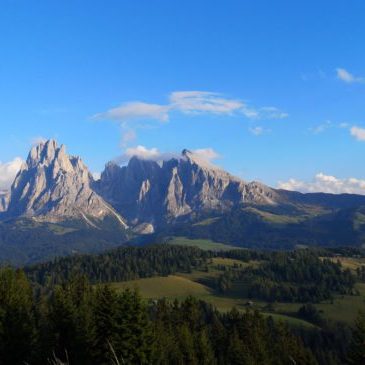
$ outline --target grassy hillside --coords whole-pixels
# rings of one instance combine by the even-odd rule
[[[231,310],[234,306],[240,310],[245,310],[248,306],[249,300],[226,296],[222,296],[207,286],[196,281],[194,281],[203,278],[196,272],[191,275],[191,280],[185,276],[173,275],[166,277],[158,277],[127,281],[127,282],[112,283],[111,286],[115,289],[123,291],[125,288],[138,289],[144,299],[148,300],[155,299],[166,298],[172,300],[177,299],[182,300],[189,296],[193,296],[212,304],[220,311],[225,312]],[[287,322],[292,325],[297,326],[301,326],[312,327],[313,325],[308,322],[284,313],[273,313],[265,312],[264,307],[264,303],[254,303],[252,307],[259,309],[267,316],[271,315],[275,320],[279,320]]]
[[[232,267],[239,265],[242,267],[252,266],[256,267],[262,264],[258,261],[243,262],[239,260],[219,257],[216,257],[211,260],[207,271],[195,270],[190,273],[179,273],[165,277],[158,277],[135,280],[117,283],[113,283],[112,286],[118,289],[131,288],[138,288],[143,298],[148,299],[153,299],[164,298],[181,300],[191,295],[210,303],[217,307],[221,311],[229,311],[233,306],[243,311],[248,307],[257,309],[265,315],[272,315],[274,319],[286,321],[294,326],[313,326],[312,324],[304,320],[297,318],[297,311],[304,303],[290,303],[278,302],[274,304],[258,300],[240,297],[238,288],[240,284],[236,283],[234,287],[227,293],[223,295],[219,293],[211,287],[211,281],[217,278],[222,271],[222,267]],[[365,309],[365,283],[357,283],[355,287],[359,291],[360,295],[337,295],[334,300],[321,303],[315,305],[321,314],[323,318],[346,323],[352,324],[359,311]],[[344,268],[351,267],[358,267],[360,259],[347,257],[340,260],[345,263]]]
[[[298,203],[274,206],[254,206],[246,205],[235,207],[230,211],[223,214],[209,217],[198,217],[195,223],[188,223],[170,227],[170,236],[182,236],[192,239],[205,239],[227,244],[243,247],[278,249],[292,249],[298,245],[332,247],[339,246],[362,246],[365,236],[365,208],[360,206],[353,207],[345,205],[337,207],[332,205],[322,206],[320,202],[310,204]]]
[[[13,265],[20,266],[35,263],[52,259],[59,256],[65,256],[83,253],[96,253],[104,251],[123,244],[129,239],[128,232],[121,226],[107,218],[103,221],[99,222],[99,228],[95,228],[88,225],[83,221],[68,221],[53,224],[40,222],[30,219],[23,219],[0,222],[0,263],[9,263]]]
[[[185,237],[181,237],[177,236],[178,237],[170,237],[167,241],[168,245],[169,244],[184,246],[192,246],[197,247],[203,250],[209,250],[218,251],[223,250],[221,251],[226,251],[239,248],[240,247],[232,246],[230,245],[217,242],[207,239],[190,239]]]
[[[156,299],[164,297],[166,298],[173,299],[177,298],[182,299],[190,295],[198,297],[203,297],[208,296],[212,293],[211,289],[204,285],[181,276],[172,275],[165,277],[155,277],[116,283],[111,284],[112,288],[123,290],[127,288],[133,289],[137,287],[145,299]]]

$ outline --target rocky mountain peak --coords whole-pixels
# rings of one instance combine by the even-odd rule
[[[112,161],[109,161],[105,166],[105,168],[102,174],[101,178],[105,180],[106,179],[112,179],[116,178],[119,173],[120,175],[120,173],[122,169],[116,162]]]
[[[191,151],[188,149],[183,149],[181,153],[182,156],[188,157],[188,156],[193,154],[192,151]]]
[[[114,162],[107,163],[100,180],[95,181],[81,158],[68,155],[64,145],[59,146],[54,139],[33,146],[23,167],[18,174],[12,186],[10,195],[0,195],[0,211],[7,208],[6,215],[10,217],[26,216],[35,218],[39,220],[54,221],[77,218],[86,220],[103,219],[108,216],[112,216],[123,224],[122,215],[133,225],[145,223],[155,225],[193,214],[197,214],[209,211],[225,211],[236,205],[244,203],[265,204],[275,204],[278,199],[277,191],[259,183],[247,183],[212,164],[196,152],[184,149],[179,157],[175,157],[159,162],[135,156],[131,158],[126,166],[120,166]]]
[[[186,162],[191,165],[195,166],[195,168],[201,169],[206,171],[207,172],[213,171],[217,172],[221,171],[220,172],[226,175],[230,175],[229,174],[220,168],[198,154],[187,149],[184,149],[181,154],[181,160]]]
[[[124,224],[120,217],[93,189],[93,178],[81,158],[67,155],[64,145],[59,146],[54,139],[41,143],[31,149],[25,165],[18,174],[12,186],[7,215],[12,217],[25,216],[50,221],[61,221],[66,219],[81,218],[91,223],[90,218],[103,219],[107,216],[112,216]]]
[[[128,217],[130,221],[138,223],[147,222],[151,223],[162,222],[205,211],[226,210],[237,204],[241,204],[245,202],[263,204],[275,204],[276,196],[274,190],[257,183],[247,183],[205,160],[202,156],[187,149],[183,149],[180,158],[173,157],[160,163],[135,156],[131,158],[126,166],[121,167],[114,164],[107,165],[98,184],[99,193],[124,216]]]
[[[47,140],[49,141],[39,143],[32,148],[28,156],[27,161],[27,165],[32,167],[41,164],[48,165],[54,160],[56,153],[59,153],[61,149],[57,147],[57,142],[54,140]],[[65,154],[64,146],[60,146],[62,147],[62,154]]]

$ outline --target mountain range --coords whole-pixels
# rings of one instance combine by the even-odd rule
[[[271,188],[258,182],[248,182],[236,177],[204,160],[190,150],[183,150],[180,156],[164,161],[147,160],[134,155],[124,167],[112,162],[107,164],[99,180],[95,180],[80,158],[68,155],[64,145],[59,146],[55,140],[49,140],[32,148],[26,161],[17,175],[9,191],[0,191],[0,259],[18,262],[38,261],[52,256],[82,252],[97,251],[146,236],[150,240],[162,240],[175,235],[182,235],[194,238],[206,238],[245,247],[254,246],[274,248],[286,248],[298,245],[361,245],[365,236],[365,196],[346,194],[337,195],[320,193],[305,194]]]

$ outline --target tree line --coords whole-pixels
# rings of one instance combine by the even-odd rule
[[[190,297],[180,302],[164,300],[146,302],[142,300],[138,292],[129,290],[119,292],[102,283],[147,277],[197,269],[205,270],[215,256],[234,258],[246,262],[253,260],[263,261],[259,266],[226,268],[222,277],[234,273],[243,277],[264,278],[278,284],[317,286],[327,288],[330,294],[353,289],[354,275],[340,267],[342,263],[320,258],[318,252],[310,250],[291,252],[271,252],[244,250],[235,250],[224,252],[207,252],[196,248],[165,245],[143,247],[125,247],[98,255],[85,255],[62,258],[20,270],[5,268],[0,269],[0,364],[41,364],[62,362],[72,364],[246,364],[320,364],[337,365],[347,363],[358,364],[365,363],[365,317],[360,315],[352,334],[347,326],[324,323],[312,306],[307,304],[298,311],[298,316],[321,327],[293,329],[251,310],[240,312],[234,309],[226,313],[220,313],[212,306],[202,301]],[[312,296],[309,301],[319,300],[319,296]]]
[[[306,250],[300,250],[291,252],[273,252],[264,255],[266,260],[260,265],[256,267],[251,266],[244,268],[230,268],[220,275],[216,281],[216,288],[223,293],[230,291],[235,283],[239,282],[243,283],[240,294],[244,297],[255,298],[271,302],[278,301],[307,303],[308,302],[317,303],[324,300],[332,299],[334,294],[357,294],[354,288],[357,278],[349,269],[344,269],[339,261],[335,262],[330,259],[321,259],[316,251]]]
[[[96,255],[77,255],[66,257],[57,258],[47,262],[25,267],[25,273],[30,280],[43,286],[49,286],[62,283],[67,281],[75,274],[85,275],[91,283],[101,283],[125,281],[155,276],[166,276],[178,272],[189,272],[195,268],[199,268],[207,264],[208,260],[213,254],[193,247],[183,247],[164,244],[166,245],[155,245],[139,247],[122,247]]]

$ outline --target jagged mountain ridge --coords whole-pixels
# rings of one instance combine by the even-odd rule
[[[57,256],[85,252],[96,252],[128,242],[158,242],[172,236],[185,236],[193,238],[207,238],[220,242],[246,247],[291,248],[297,245],[363,245],[365,241],[365,196],[346,194],[337,195],[320,193],[308,194],[274,189],[257,182],[246,182],[207,162],[185,149],[180,156],[164,161],[153,161],[133,156],[125,167],[109,162],[96,182],[80,158],[67,155],[65,148],[50,140],[32,148],[26,161],[16,177],[10,192],[0,192],[0,261],[8,260],[15,263],[34,262]],[[141,237],[151,233],[156,235]]]
[[[101,196],[132,222],[164,223],[201,212],[214,211],[228,211],[232,206],[245,203],[264,204],[276,204],[280,197],[275,190],[256,182],[247,183],[219,168],[210,164],[196,156],[188,150],[184,150],[179,158],[175,158],[165,161],[159,162],[132,157],[127,165],[122,167],[114,163],[108,163],[97,184],[97,191]]]
[[[68,156],[64,145],[58,146],[56,141],[50,140],[32,148],[26,162],[17,175],[10,191],[0,193],[0,211],[5,218],[29,217],[41,221],[56,222],[72,218],[82,219],[86,221],[90,218],[101,220],[107,217],[112,217],[125,227],[130,226],[135,227],[148,224],[154,226],[162,225],[186,218],[190,220],[198,215],[204,214],[229,212],[232,208],[240,205],[271,206],[291,205],[296,207],[311,206],[320,206],[326,209],[351,208],[365,204],[365,196],[344,194],[336,195],[319,193],[315,194],[304,194],[274,189],[257,182],[246,182],[211,164],[188,150],[183,150],[181,155],[165,161],[153,161],[134,156],[125,167],[112,162],[107,164],[99,181],[95,181],[80,157]],[[141,226],[135,230],[152,232],[154,227],[147,229]]]
[[[17,175],[11,187],[9,202],[5,215],[8,218],[28,217],[40,221],[57,222],[69,219],[82,219],[91,225],[95,225],[90,219],[102,220],[106,217],[111,217],[126,226],[122,218],[92,189],[93,179],[87,168],[80,158],[67,155],[64,145],[58,146],[56,141],[50,140],[32,148],[26,161]]]

